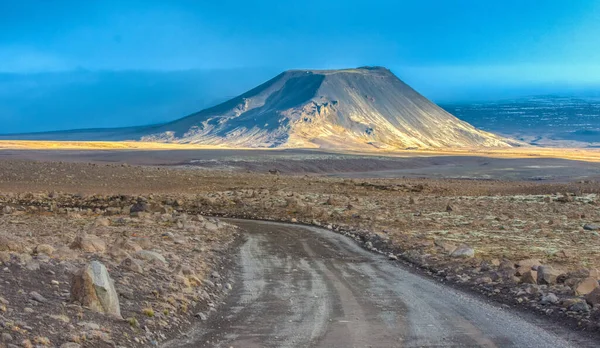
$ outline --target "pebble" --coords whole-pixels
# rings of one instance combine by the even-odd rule
[[[47,302],[47,299],[37,292],[35,291],[33,291],[29,294],[32,299],[38,302],[43,303]]]

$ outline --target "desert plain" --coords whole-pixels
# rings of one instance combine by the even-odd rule
[[[63,147],[40,143],[12,145],[4,142],[0,151],[0,255],[3,266],[0,287],[2,345],[25,346],[145,346],[166,344],[216,317],[230,290],[236,292],[236,254],[246,238],[243,229],[227,218],[266,220],[319,227],[352,238],[356,244],[420,275],[474,295],[503,308],[526,313],[595,338],[600,328],[600,161],[600,152],[592,150],[518,149],[514,151],[387,153],[350,153],[310,150],[247,150],[152,147],[121,144],[68,144]],[[98,299],[89,299],[84,284],[87,270],[109,274],[120,308],[97,306]]]

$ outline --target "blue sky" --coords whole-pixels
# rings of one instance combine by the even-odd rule
[[[178,74],[186,70],[214,70],[263,71],[265,80],[274,72],[294,68],[336,68],[369,65],[382,65],[390,68],[403,79],[435,100],[467,99],[472,91],[490,90],[490,95],[503,89],[563,87],[600,86],[600,1],[592,0],[417,0],[368,0],[320,0],[288,1],[278,0],[236,1],[155,1],[151,0],[103,1],[35,1],[22,0],[0,2],[0,73],[20,76],[44,73],[66,74],[80,71],[126,72],[131,70]],[[225,93],[242,92],[241,88],[261,82],[262,75],[254,74],[256,80],[240,78],[242,82]],[[12,86],[0,83],[0,99],[4,90],[12,90]]]

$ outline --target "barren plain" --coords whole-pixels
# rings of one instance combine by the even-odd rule
[[[5,150],[0,152],[0,249],[4,266],[0,295],[2,302],[2,328],[4,344],[62,346],[143,346],[167,340],[204,323],[226,298],[229,289],[238,290],[228,272],[234,272],[239,242],[244,242],[244,230],[212,217],[230,217],[269,220],[317,226],[348,236],[362,247],[428,277],[501,304],[508,310],[532,311],[563,325],[592,335],[600,329],[600,291],[598,284],[600,257],[600,172],[598,163],[552,158],[500,158],[476,156],[389,157],[360,154],[341,154],[312,151],[77,151]],[[113,280],[121,305],[121,314],[118,319],[94,312],[78,295],[72,280],[92,261],[102,262]]]

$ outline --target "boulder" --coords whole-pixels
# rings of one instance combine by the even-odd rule
[[[536,259],[525,259],[517,262],[516,265],[517,268],[516,275],[521,276],[527,272],[533,269],[533,270],[537,270],[537,269],[541,264],[540,260]]]
[[[121,317],[119,299],[112,280],[105,266],[101,263],[97,261],[93,261],[79,270],[73,277],[71,287],[71,296],[72,300],[80,303],[84,306],[89,308],[95,311]]]
[[[102,253],[106,251],[106,245],[104,241],[100,238],[94,235],[88,235],[84,233],[80,233],[75,239],[71,246],[72,249],[79,249],[85,252],[91,252]]]
[[[579,296],[586,295],[590,293],[595,289],[599,287],[597,279],[593,277],[587,277],[582,280],[578,283],[574,289],[575,290],[575,294]]]
[[[600,306],[600,288],[598,287],[597,287],[585,296],[585,298],[586,302],[595,308],[599,306]]]
[[[556,283],[557,277],[562,273],[551,266],[545,266],[539,266],[537,270],[537,283],[540,284],[544,284],[551,285]]]
[[[521,274],[521,281],[522,283],[531,284],[536,284],[537,282],[537,271],[532,270],[531,269],[527,271],[526,271]]]

